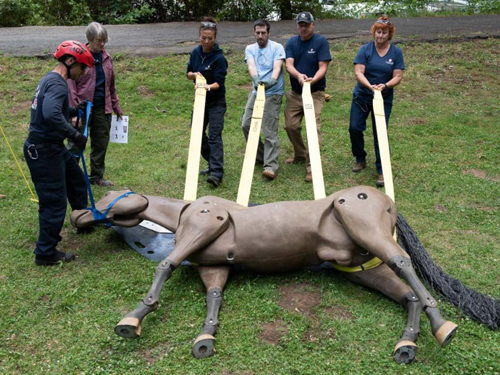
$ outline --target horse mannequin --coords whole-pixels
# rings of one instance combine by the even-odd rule
[[[457,325],[442,318],[435,300],[417,277],[410,258],[393,238],[398,214],[394,203],[387,195],[371,187],[357,186],[340,191],[321,200],[271,203],[248,208],[227,200],[211,196],[202,197],[193,202],[133,194],[117,201],[105,215],[113,225],[132,227],[147,219],[176,233],[176,243],[174,249],[157,267],[151,288],[141,303],[117,324],[114,331],[120,336],[130,338],[138,337],[141,332],[141,323],[145,316],[158,308],[161,287],[183,260],[188,260],[196,266],[207,291],[207,316],[202,331],[194,342],[193,353],[198,359],[215,354],[214,337],[218,328],[218,313],[222,303],[222,293],[230,271],[235,265],[261,273],[289,271],[330,262],[343,270],[357,269],[361,272],[344,272],[348,279],[379,291],[406,307],[408,314],[408,323],[394,350],[394,359],[399,363],[411,363],[415,358],[421,311],[425,312],[431,324],[432,333],[443,348],[455,335]],[[72,225],[86,228],[95,222],[91,211],[77,209],[71,216]],[[107,193],[96,205],[99,210],[104,209],[125,191]]]

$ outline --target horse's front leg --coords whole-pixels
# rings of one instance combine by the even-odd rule
[[[420,330],[420,316],[422,309],[419,300],[408,285],[404,284],[398,276],[385,264],[381,264],[375,268],[351,273],[343,272],[344,276],[351,281],[374,289],[379,291],[406,308],[408,315],[407,324],[400,339],[396,345],[393,354],[394,360],[398,363],[409,363],[413,362],[416,356],[417,347],[416,343]]]
[[[154,279],[150,289],[144,299],[133,311],[129,313],[119,322],[115,328],[115,333],[120,336],[128,338],[135,338],[139,336],[141,332],[141,323],[146,315],[156,310],[158,306],[159,296],[164,283],[170,278],[175,268],[184,260],[189,256],[204,249],[227,229],[229,223],[227,211],[221,209],[216,206],[211,206],[209,202],[203,204],[203,209],[201,209],[194,204],[183,214],[185,218],[176,233],[176,245],[171,254],[157,266]]]
[[[199,267],[198,270],[201,278],[206,288],[207,315],[201,332],[195,340],[192,350],[193,355],[197,358],[205,358],[215,354],[215,335],[218,329],[218,314],[222,305],[223,291],[225,285],[231,268],[227,266],[221,266],[219,267]]]

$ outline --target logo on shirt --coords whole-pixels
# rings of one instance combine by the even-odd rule
[[[394,63],[393,59],[388,59],[386,62],[386,64],[393,65]]]
[[[211,66],[209,65],[204,69],[207,70],[211,70]]]
[[[35,110],[37,109],[38,101],[38,97],[40,90],[40,86],[38,86],[35,92],[33,101],[31,107],[34,111]]]
[[[317,52],[312,48],[306,52],[309,54],[314,54]]]

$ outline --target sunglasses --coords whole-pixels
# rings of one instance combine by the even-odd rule
[[[387,20],[378,20],[377,19],[376,24],[384,24],[389,26],[393,25],[391,24],[393,23]]]
[[[214,29],[216,28],[216,24],[212,22],[207,22],[203,21],[205,22],[201,22],[202,27],[211,28],[209,29]]]

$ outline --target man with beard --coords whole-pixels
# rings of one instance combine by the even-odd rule
[[[262,176],[271,180],[275,179],[278,171],[278,159],[280,148],[278,132],[279,124],[279,117],[284,89],[284,73],[282,68],[285,57],[285,52],[282,45],[273,41],[269,40],[270,30],[270,22],[263,20],[256,20],[253,26],[256,43],[246,47],[245,58],[253,84],[253,90],[249,95],[242,121],[242,129],[247,141],[257,92],[258,83],[264,84],[266,97],[262,125],[264,136],[264,143],[259,140],[257,156],[257,162],[263,164]]]

